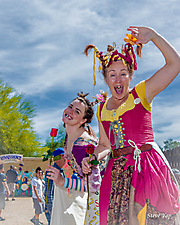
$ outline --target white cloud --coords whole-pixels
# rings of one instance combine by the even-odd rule
[[[175,140],[179,140],[180,142],[180,118],[179,114],[180,110],[180,104],[179,100],[175,103],[177,104],[173,104],[173,102],[168,102],[164,103],[158,102],[154,108],[153,111],[153,122],[155,129],[155,138],[161,146],[163,146],[163,142],[171,138]]]
[[[53,109],[43,111],[39,114],[33,119],[34,124],[34,128],[37,132],[37,133],[41,134],[41,137],[48,137],[49,132],[51,129],[52,128],[58,128],[58,127],[62,122],[61,123],[62,117],[62,113],[63,111],[64,110],[55,108]]]
[[[107,0],[103,1],[83,0],[85,1],[73,0],[65,1],[53,0],[49,1],[43,0],[21,1],[8,0],[1,2],[0,17],[0,27],[1,31],[0,42],[0,74],[5,82],[10,82],[18,92],[25,92],[29,98],[39,96],[46,99],[46,93],[53,91],[59,91],[59,96],[63,96],[63,91],[69,91],[69,94],[78,89],[89,92],[92,96],[101,89],[107,89],[99,73],[96,74],[98,82],[97,86],[93,88],[92,73],[92,52],[87,59],[82,53],[86,45],[92,43],[96,45],[100,50],[106,50],[106,46],[114,41],[120,46],[123,42],[123,38],[125,37],[126,29],[129,25],[143,25],[152,27],[161,34],[180,52],[179,30],[180,26],[179,17],[180,5],[178,0],[158,1],[153,0],[147,1],[123,1]],[[175,116],[169,106],[154,107],[153,116],[155,127],[158,123],[160,133],[156,133],[156,139],[161,141],[167,139],[168,135],[173,137],[177,137],[179,120],[176,113]],[[138,59],[138,70],[135,74],[133,85],[139,81],[148,77],[164,64],[164,60],[160,53],[153,44],[149,43],[143,47],[143,60]],[[47,127],[51,127],[55,123],[61,110],[54,106],[53,117],[49,116],[49,107],[51,100],[47,98],[46,106],[42,111],[40,107],[41,102],[36,103],[39,114],[35,119],[35,129],[44,136],[47,131]],[[172,102],[177,102],[178,96],[172,96]],[[174,103],[173,112],[178,106]],[[162,97],[164,99],[166,95],[166,90]],[[178,78],[174,82],[180,83]],[[161,108],[164,112],[158,113]],[[169,126],[164,122],[169,121]],[[177,118],[176,123],[174,118]]]

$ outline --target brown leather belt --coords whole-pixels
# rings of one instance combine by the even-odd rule
[[[131,147],[132,146],[128,146],[126,147],[112,150],[112,158],[117,158],[121,156],[124,156],[128,154],[132,154],[132,153],[135,148]],[[151,150],[152,149],[152,145],[150,144],[145,144],[143,145],[139,148],[142,152]]]

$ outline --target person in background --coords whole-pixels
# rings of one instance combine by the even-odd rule
[[[101,52],[93,45],[88,45],[85,50],[86,55],[88,55],[89,50],[93,48],[95,57],[97,57],[102,64],[102,73],[111,93],[111,97],[99,105],[97,112],[99,124],[99,144],[95,150],[95,154],[98,160],[109,154],[110,159],[107,166],[101,185],[99,202],[100,214],[100,224],[105,225],[115,225],[119,224],[126,225],[174,225],[179,209],[179,204],[178,200],[179,194],[176,179],[171,179],[172,170],[168,162],[159,147],[154,141],[153,129],[151,119],[152,102],[155,96],[166,88],[180,72],[180,56],[172,46],[159,34],[153,29],[148,27],[130,26],[127,30],[130,32],[124,40],[126,43],[122,48],[118,48],[114,42],[113,46],[109,45],[106,53]],[[152,42],[160,51],[164,57],[164,65],[147,79],[140,82],[134,88],[130,88],[130,83],[133,77],[133,73],[137,68],[136,57],[132,46],[137,45],[137,55],[141,56],[142,45]],[[86,173],[92,172],[88,163],[88,157],[82,161],[83,172]]]
[[[43,213],[44,211],[44,200],[43,189],[42,191],[43,185],[41,179],[42,169],[39,167],[37,167],[35,172],[35,176],[33,178],[31,182],[32,188],[32,195],[35,212],[35,215],[30,221],[36,225],[39,225],[44,224],[39,221],[39,215]]]
[[[5,189],[7,193],[7,198],[10,194],[9,189],[6,182],[6,178],[4,174],[4,167],[1,163],[0,168],[0,221],[4,221],[6,219],[2,218],[1,214],[2,216],[2,210],[4,209],[5,205]]]
[[[46,170],[45,177],[45,194],[44,192],[45,200],[45,215],[48,222],[48,225],[50,225],[51,219],[52,210],[54,197],[54,188],[55,186],[54,181],[47,178],[47,172]],[[65,163],[64,154],[64,149],[62,148],[58,148],[52,153],[54,158],[55,157],[58,159],[54,162],[53,167],[55,168],[61,173],[62,177],[65,177],[63,167]],[[49,186],[48,188],[48,184],[49,182]]]
[[[10,191],[10,193],[12,196],[12,201],[15,201],[14,195],[15,193],[15,189],[17,180],[18,174],[16,170],[14,170],[14,166],[12,165],[11,164],[10,168],[6,173],[8,187]],[[9,201],[9,199],[7,196],[6,201]]]
[[[44,195],[45,189],[45,182],[44,178],[45,176],[44,171],[41,171],[41,175],[40,178],[42,182],[43,188],[42,186],[42,191]]]

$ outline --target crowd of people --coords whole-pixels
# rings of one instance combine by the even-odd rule
[[[108,98],[103,94],[95,101],[90,102],[87,98],[87,94],[80,93],[68,106],[63,113],[62,119],[66,132],[64,148],[55,149],[53,156],[60,156],[46,172],[44,181],[42,169],[38,167],[31,182],[33,203],[35,214],[31,221],[36,225],[42,224],[39,220],[39,215],[44,212],[49,225],[82,225],[98,224],[106,225],[180,225],[179,214],[179,186],[174,172],[154,139],[151,117],[152,103],[155,96],[166,88],[180,72],[180,56],[172,46],[159,34],[151,28],[145,27],[130,26],[127,30],[131,33],[124,39],[126,43],[121,50],[117,48],[115,43],[107,46],[107,52],[103,53],[95,45],[91,44],[86,47],[84,53],[88,55],[90,50],[94,49],[94,61],[96,56],[101,64],[104,80],[108,86],[111,94]],[[143,46],[151,41],[160,51],[164,57],[165,63],[155,74],[137,84],[134,88],[130,88],[134,70],[137,70],[137,63],[136,54],[140,57]],[[3,201],[0,206],[3,210],[4,202],[3,192],[7,189],[7,200],[10,191],[14,201],[14,183],[16,174],[11,167],[7,175],[11,173],[11,178],[7,179],[7,183],[1,166],[0,177],[2,185],[0,187],[0,197]],[[99,103],[97,114],[99,126],[99,139],[95,134],[90,125],[94,114],[93,105]],[[73,173],[71,177],[66,176],[63,169],[66,160]],[[136,52],[134,50],[136,45]]]

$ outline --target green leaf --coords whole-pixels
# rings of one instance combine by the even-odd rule
[[[48,155],[48,156],[52,156],[52,152],[49,150],[47,151]]]
[[[48,160],[49,157],[48,156],[44,156],[42,160],[43,162]]]
[[[99,163],[99,161],[95,160],[91,160],[89,163],[93,165],[98,165]]]
[[[62,156],[58,155],[54,157],[53,158],[54,161],[59,160],[62,158],[60,157]]]

